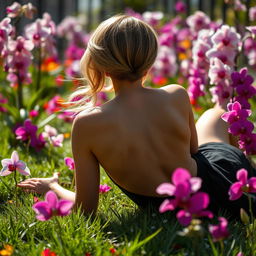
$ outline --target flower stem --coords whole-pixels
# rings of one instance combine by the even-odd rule
[[[17,101],[18,107],[19,109],[23,108],[23,88],[21,80],[19,77],[19,74],[18,77],[18,81],[17,96]]]
[[[17,221],[17,206],[18,208],[17,199],[17,177],[16,176],[17,172],[15,169],[14,174],[15,188],[15,216]]]
[[[63,253],[64,256],[68,256],[67,251],[66,253],[66,249],[64,245],[64,242],[61,235],[62,231],[61,225],[59,221],[58,217],[55,217],[55,222],[57,223],[58,229],[57,237],[59,238],[61,246]]]

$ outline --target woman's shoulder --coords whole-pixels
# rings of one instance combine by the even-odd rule
[[[190,104],[189,97],[187,91],[183,86],[176,84],[172,84],[159,88],[164,91],[165,91],[172,100],[172,101],[176,101],[180,103],[184,103],[186,102]]]

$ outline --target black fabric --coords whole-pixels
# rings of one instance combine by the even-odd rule
[[[210,197],[210,204],[208,208],[212,210],[213,212],[218,213],[219,210],[226,210],[231,217],[239,218],[240,214],[240,208],[244,208],[248,213],[249,209],[248,197],[244,195],[239,200],[230,201],[229,198],[228,191],[231,185],[232,184],[237,181],[236,176],[237,171],[244,167],[248,172],[248,178],[256,175],[256,171],[242,152],[237,148],[226,143],[222,143],[210,142],[212,143],[207,143],[200,146],[198,152],[192,156],[197,161],[197,176],[202,179],[202,185],[201,190],[208,193]],[[254,215],[256,212],[256,200],[253,194],[252,196]]]
[[[244,167],[248,172],[248,178],[252,176],[256,176],[256,171],[242,152],[237,148],[225,143],[210,142],[212,143],[207,143],[200,146],[197,153],[191,156],[195,159],[197,166],[197,176],[202,179],[202,185],[201,190],[209,194],[210,198],[210,204],[208,208],[216,214],[221,210],[225,210],[231,218],[239,218],[240,214],[240,208],[244,208],[249,213],[248,197],[244,195],[239,199],[231,202],[229,199],[228,191],[232,183],[237,182],[236,175],[237,171]],[[116,184],[126,195],[140,207],[144,208],[148,206],[158,208],[165,198],[169,198],[145,196],[133,193],[128,191]],[[254,213],[256,215],[256,198],[252,195]]]

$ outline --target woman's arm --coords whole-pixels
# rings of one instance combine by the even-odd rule
[[[41,194],[43,194],[50,190],[52,190],[61,198],[75,202],[75,208],[81,207],[85,213],[89,213],[96,212],[98,204],[99,194],[99,183],[100,177],[99,164],[96,158],[91,151],[90,148],[89,138],[93,133],[92,125],[88,126],[87,124],[92,120],[88,120],[86,116],[78,116],[74,121],[72,132],[72,147],[73,155],[75,163],[75,169],[76,191],[75,193],[71,191],[64,188],[58,184],[58,175],[56,172],[53,177],[47,178],[34,178],[28,179],[19,183],[18,186],[30,192],[35,192]]]
[[[75,172],[76,190],[75,207],[77,208],[81,206],[82,210],[86,213],[96,212],[98,206],[99,194],[99,189],[100,175],[99,164],[95,156],[91,151],[90,138],[94,136],[93,121],[89,116],[78,115],[74,121],[72,132],[72,150],[75,163]]]

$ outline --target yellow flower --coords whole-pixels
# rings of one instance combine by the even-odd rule
[[[179,46],[185,49],[190,49],[191,47],[191,41],[187,39],[186,39],[184,40],[183,40],[179,42]]]
[[[184,53],[179,53],[178,58],[180,59],[178,60],[183,60],[188,58],[186,54]]]
[[[3,256],[8,256],[12,255],[13,251],[13,247],[10,245],[4,245],[4,249],[0,250],[0,255]]]

